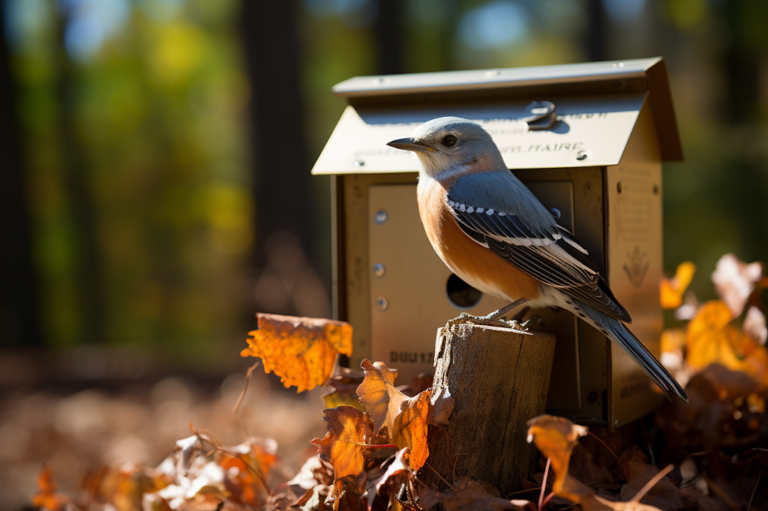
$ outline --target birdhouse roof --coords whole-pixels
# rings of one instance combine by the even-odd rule
[[[313,170],[313,174],[337,174],[371,172],[405,172],[418,170],[415,159],[404,153],[387,147],[386,142],[409,135],[418,124],[434,118],[448,115],[468,118],[480,123],[491,133],[510,168],[542,168],[616,165],[620,160],[641,109],[651,109],[662,160],[679,162],[683,157],[671,96],[666,65],[662,58],[518,68],[357,77],[339,83],[332,89],[336,95],[346,98],[349,104]],[[550,129],[531,131],[526,122],[533,99],[554,102],[557,121]]]

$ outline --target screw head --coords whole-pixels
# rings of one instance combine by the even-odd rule
[[[354,164],[357,167],[361,167],[365,165],[365,162],[362,160],[356,160],[355,159]]]
[[[373,272],[376,277],[381,277],[385,275],[386,270],[383,264],[379,263],[375,263],[373,267]]]
[[[579,151],[576,156],[576,159],[580,161],[587,159],[588,155],[585,151]]]
[[[388,301],[385,297],[381,296],[376,299],[376,304],[377,308],[381,311],[385,311],[387,310],[389,305]]]
[[[379,210],[375,215],[374,219],[377,224],[382,224],[386,222],[388,218],[388,216],[387,212],[383,210]]]

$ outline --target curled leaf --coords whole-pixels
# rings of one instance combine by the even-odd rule
[[[407,396],[395,388],[394,381],[397,375],[397,370],[391,370],[382,362],[371,363],[367,358],[361,362],[361,367],[365,373],[365,378],[358,388],[357,393],[360,402],[373,420],[377,432],[386,425],[391,435],[394,429],[394,418],[400,411],[401,403],[406,400]]]
[[[547,415],[542,415],[528,421],[528,442],[533,441],[538,449],[545,457],[550,458],[555,475],[555,479],[552,488],[555,493],[559,494],[562,489],[566,479],[571,453],[579,438],[587,434],[587,427],[576,425],[564,418]]]
[[[429,455],[429,451],[427,443],[427,425],[429,416],[430,398],[430,390],[425,390],[418,395],[402,402],[401,410],[395,418],[391,435],[392,440],[400,449],[411,448],[410,465],[414,471],[418,471],[425,463]]]
[[[683,295],[691,281],[696,269],[694,264],[686,261],[677,266],[676,272],[674,277],[670,279],[664,278],[661,283],[660,290],[660,302],[663,309],[676,309],[682,305]]]
[[[324,319],[302,318],[257,313],[259,329],[249,332],[248,347],[241,352],[242,357],[250,356],[262,358],[266,374],[273,371],[280,377],[285,387],[296,386],[298,392],[311,389],[326,382],[331,375],[337,354],[352,355],[352,328],[348,323]]]
[[[310,443],[314,444],[321,459],[330,463],[334,469],[334,478],[339,479],[349,475],[356,476],[362,472],[364,464],[364,451],[366,447],[365,437],[366,433],[366,422],[370,420],[365,414],[355,408],[347,406],[342,406],[337,408],[324,410],[324,420],[328,422],[328,432],[322,440],[317,438],[313,439]]]

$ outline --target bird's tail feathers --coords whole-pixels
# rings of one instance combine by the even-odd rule
[[[674,394],[687,404],[688,396],[676,380],[622,322],[572,298],[568,297],[561,306],[570,310],[606,336],[632,358],[665,394],[670,400]]]

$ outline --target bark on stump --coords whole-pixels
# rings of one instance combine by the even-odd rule
[[[504,496],[520,488],[520,479],[535,473],[538,454],[534,446],[526,442],[526,421],[544,413],[550,378],[555,342],[554,335],[464,323],[454,326],[452,330],[438,329],[435,362],[436,370],[432,394],[432,401],[437,418],[453,399],[453,409],[446,424],[429,426],[428,441],[430,453],[427,464],[420,475],[429,486],[448,489],[442,479],[452,482],[463,476],[487,482],[498,488]]]

